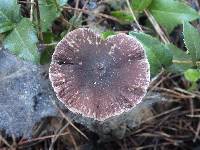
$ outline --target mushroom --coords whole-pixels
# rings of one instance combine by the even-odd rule
[[[137,105],[145,95],[150,81],[150,77],[149,64],[145,54],[144,49],[136,39],[128,35],[122,33],[112,36],[105,40],[101,39],[101,37],[91,30],[86,28],[79,28],[68,33],[58,44],[55,49],[49,71],[50,80],[59,100],[71,111],[75,113],[79,113],[86,117],[94,118],[95,120],[102,121],[113,116],[119,115],[124,112],[128,111]]]

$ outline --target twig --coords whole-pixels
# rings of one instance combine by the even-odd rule
[[[73,26],[74,28],[78,28],[78,27],[71,23],[67,20],[65,19],[63,15],[61,15],[60,18],[62,20],[65,25],[65,26],[69,27],[67,26]]]
[[[35,1],[34,3],[26,1],[19,1],[18,0],[19,4],[35,4]]]
[[[144,10],[145,13],[151,23],[160,37],[161,38],[163,42],[167,44],[167,43],[171,43],[170,42],[163,31],[162,30],[159,25],[155,19],[148,10]]]
[[[129,0],[126,0],[126,2],[131,13],[134,20],[136,24],[140,30],[142,33],[143,31],[140,25],[135,16],[130,4]]]
[[[41,48],[43,45],[45,47],[54,46],[58,44],[58,42],[55,42],[46,44],[44,43],[45,44],[40,44]]]
[[[13,149],[11,145],[1,136],[3,135],[0,135],[0,141],[1,141],[11,149]]]
[[[200,98],[199,94],[193,93],[188,91],[181,88],[175,87],[174,90],[175,90],[182,93],[187,94],[192,96],[192,98],[196,98],[194,97],[199,98]]]
[[[34,0],[31,0],[30,6],[31,4],[30,15],[30,20],[32,23],[33,19],[33,12],[35,4]]]
[[[70,130],[68,129],[67,129],[70,134],[69,135],[75,148],[73,149],[78,150],[78,147],[76,142]]]
[[[156,90],[163,91],[176,95],[179,97],[188,98],[193,98],[196,96],[192,95],[185,95],[181,93],[174,91],[174,90],[161,87],[158,88],[158,87],[153,88]]]
[[[12,134],[12,141],[13,139],[12,147],[16,147],[17,143],[16,142],[16,138],[14,134]]]
[[[199,120],[198,124],[195,134],[195,136],[193,140],[193,142],[196,142],[197,139],[200,139],[199,135],[200,131],[200,122]]]
[[[69,134],[69,132],[65,132],[63,133],[57,134],[45,136],[35,138],[30,140],[22,141],[17,145],[23,145],[28,143],[33,142],[40,140],[44,140],[50,138],[56,137],[59,136],[63,136]]]
[[[164,70],[160,70],[162,71],[152,79],[149,86],[151,90],[152,86],[153,87],[155,88],[155,84],[156,85],[158,80],[160,80],[160,79],[163,75],[165,72]]]
[[[85,14],[92,14],[97,17],[101,17],[115,21],[121,23],[121,21],[114,17],[106,14],[101,13],[97,13],[97,14],[93,12],[88,10],[82,9],[77,8],[77,9],[72,7],[64,6],[63,5],[63,9],[72,10],[77,11],[75,10],[80,11]]]
[[[75,8],[77,9],[79,5],[79,1],[81,0],[76,0]],[[75,10],[74,16],[77,16],[78,12],[76,11]]]
[[[82,6],[82,10],[85,10],[86,6],[87,6],[88,0],[86,0],[83,7]],[[80,12],[77,18],[78,21],[81,17],[83,13],[84,12]],[[77,8],[78,8],[78,7],[77,6]]]
[[[61,133],[68,127],[69,123],[68,123],[66,124],[62,127],[62,128],[57,131],[58,132],[57,136],[53,137],[51,141],[51,146],[50,144],[49,150],[52,150],[54,145],[58,138]],[[69,133],[68,130],[67,132]]]
[[[78,131],[76,132],[79,132],[85,139],[89,140],[89,138],[81,131],[75,126],[67,116],[63,113],[61,109],[59,109],[60,114],[62,115],[65,120],[66,118],[66,122],[67,120],[69,124],[76,130]]]
[[[189,99],[190,104],[191,116],[195,115],[194,114],[194,104],[193,99]]]
[[[173,63],[182,64],[193,64],[193,62],[191,61],[185,61],[173,60]],[[196,64],[200,64],[200,61],[197,61]]]
[[[41,26],[40,17],[40,13],[38,1],[36,0],[35,4],[36,3],[37,17],[38,25],[38,29],[39,35],[41,41],[43,41],[43,36]]]
[[[159,114],[149,118],[147,120],[140,122],[142,123],[140,124],[145,123],[149,121],[153,120],[162,116],[173,112],[178,110],[182,108],[183,107],[180,106],[173,108],[169,110],[163,112]]]
[[[145,149],[146,150],[147,149],[154,148],[155,144],[149,144],[151,145],[140,146],[135,148],[135,150],[141,150]],[[171,145],[171,143],[159,143],[161,144],[157,144],[157,146],[164,146]],[[156,148],[155,147],[155,149],[156,149]]]
[[[70,25],[69,29],[68,27],[68,32],[71,31],[71,30],[74,25],[74,21],[75,21],[79,20],[82,15],[83,12],[81,11],[80,12],[78,16],[77,15],[78,13],[77,12],[78,10],[79,0],[77,0],[76,3],[74,16],[75,20],[74,19],[72,25]],[[81,10],[84,10],[87,5],[88,1],[85,1],[85,3],[82,9]]]

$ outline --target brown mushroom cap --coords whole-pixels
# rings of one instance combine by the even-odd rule
[[[63,102],[70,111],[84,115],[82,116],[93,118],[97,120],[102,121],[112,116],[118,115],[136,106],[142,99],[146,93],[150,80],[149,64],[145,55],[144,49],[136,39],[125,34],[120,34],[112,36],[106,40],[101,39],[98,35],[89,29],[81,28],[68,33],[58,44],[52,57],[52,61],[50,67],[50,80],[59,100]]]

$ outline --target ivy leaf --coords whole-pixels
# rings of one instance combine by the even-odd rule
[[[143,33],[131,32],[129,34],[137,38],[143,45],[145,49],[149,63],[150,63],[150,67],[151,75],[154,76],[163,68],[166,68],[172,64],[172,54],[168,48],[162,43],[157,39],[149,35]]]
[[[39,54],[36,44],[38,41],[35,31],[29,19],[24,18],[24,19],[21,20],[13,30],[5,39],[3,42],[4,47],[6,48],[14,54],[18,56],[19,58],[37,63],[39,62],[40,55]]]
[[[113,16],[120,20],[122,24],[130,23],[130,22],[134,21],[134,20],[131,14],[130,13],[130,12],[119,10],[121,11],[112,11],[111,14]]]
[[[184,22],[183,26],[183,30],[184,40],[186,47],[189,52],[189,53],[191,56],[192,61],[195,66],[196,64],[196,60],[197,62],[200,58],[200,34],[197,29],[195,29],[192,25],[187,22]]]
[[[62,10],[61,7],[66,4],[68,0],[39,0],[40,17],[41,21],[41,27],[43,32],[46,32],[51,26],[53,21],[58,17],[59,17]]]
[[[196,69],[188,69],[188,70],[184,72],[184,74],[185,78],[189,81],[194,82],[198,81],[200,78],[200,71]]]
[[[17,0],[0,0],[0,33],[3,33],[13,29],[15,25],[15,23],[19,22],[21,18],[20,12],[19,8],[20,8],[18,4],[17,5]]]
[[[190,57],[187,53],[182,50],[178,48],[175,45],[171,44],[167,44],[169,45],[165,45],[169,48],[173,55],[173,64],[167,68],[168,70],[169,71],[175,73],[182,73],[188,69],[193,67],[193,66],[190,62]]]
[[[194,9],[182,2],[173,0],[153,0],[149,8],[150,11],[155,18],[168,32],[169,34],[177,25],[181,24],[185,21],[191,21],[196,19],[199,17],[200,17],[196,11]]]
[[[151,4],[152,0],[132,0],[131,2],[131,6],[133,10],[143,11],[145,9]]]

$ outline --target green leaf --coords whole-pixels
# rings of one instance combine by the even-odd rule
[[[65,5],[66,4],[68,0],[39,0],[40,17],[41,21],[41,27],[43,32],[45,32],[51,27],[54,20],[58,17],[59,17],[62,9],[61,6]]]
[[[115,35],[117,34],[113,31],[106,31],[101,33],[101,38],[106,39],[110,36]]]
[[[111,15],[115,17],[121,21],[121,23],[125,24],[128,23],[135,21],[134,20],[131,14],[130,13],[130,12],[119,10],[121,11],[111,11]]]
[[[196,11],[194,9],[182,2],[177,1],[173,0],[153,0],[149,8],[150,11],[155,18],[168,32],[169,33],[178,25],[183,23],[185,21],[191,21],[196,19],[200,17]]]
[[[16,55],[20,58],[26,60],[38,63],[40,57],[36,44],[38,41],[35,31],[29,19],[23,18],[19,23],[13,30],[5,39],[3,42],[4,47],[6,48],[14,54]]]
[[[150,63],[150,67],[151,75],[153,76],[157,74],[162,68],[166,68],[172,64],[172,54],[170,50],[163,44],[157,39],[149,35],[143,33],[131,32],[129,34],[137,38],[143,45],[145,49],[149,63]]]
[[[21,18],[20,12],[19,8],[20,8],[18,4],[17,5],[17,0],[0,0],[0,33],[3,33],[13,29],[15,25],[15,23],[19,22]]]
[[[196,63],[199,59],[200,61],[200,34],[197,29],[196,29],[191,25],[187,22],[184,22],[183,26],[183,30],[184,40],[186,47],[189,52],[189,53],[191,56],[192,62],[193,60],[194,65],[196,65]]]
[[[143,11],[145,9],[151,4],[152,0],[131,0],[131,6],[133,10]]]
[[[13,29],[15,25],[11,22],[6,22],[6,21],[2,23],[0,23],[0,33],[3,33],[9,31]]]
[[[40,64],[44,65],[42,64],[46,64],[50,62],[51,58],[55,48],[55,45],[51,45],[53,46],[49,46],[45,47],[45,48],[41,54],[40,63]],[[54,36],[52,32],[46,32],[44,33],[43,34],[43,38],[45,39],[43,39],[45,43],[45,44],[49,44],[54,42]]]
[[[200,78],[200,71],[195,69],[188,69],[188,70],[184,72],[184,74],[185,78],[189,81],[194,82],[198,81]]]
[[[165,45],[169,48],[173,55],[173,64],[167,68],[168,70],[169,71],[175,73],[182,73],[188,69],[193,67],[193,66],[190,62],[190,57],[187,53],[182,50],[178,48],[175,45],[171,44],[167,44],[169,45]]]

